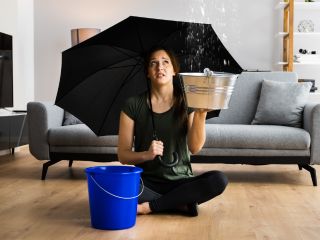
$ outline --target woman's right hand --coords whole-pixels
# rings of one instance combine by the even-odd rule
[[[151,144],[148,151],[147,152],[149,156],[148,158],[151,160],[153,160],[157,155],[162,156],[163,154],[163,148],[164,150],[163,142],[161,141],[153,140],[151,143]]]

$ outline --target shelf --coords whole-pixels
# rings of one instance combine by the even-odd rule
[[[313,37],[311,36],[316,37],[320,37],[320,32],[294,32],[294,36],[302,36]],[[286,32],[279,32],[277,35],[277,36],[284,37],[288,35],[290,33]]]
[[[320,61],[318,62],[293,62],[293,65],[320,65]],[[289,63],[287,62],[278,62],[278,65],[286,65]]]
[[[287,62],[279,62],[276,64],[281,65],[287,65],[289,63]]]
[[[286,7],[288,4],[288,2],[279,2],[276,8],[278,9],[282,9]]]
[[[309,102],[311,102],[320,103],[320,93],[318,89],[316,92],[311,92],[309,95],[309,99],[308,97]]]
[[[320,8],[320,2],[294,2],[294,5],[295,9],[300,9],[315,10],[319,10]],[[278,10],[280,7],[280,9],[284,9],[288,4],[288,2],[279,2],[278,7],[277,5]]]
[[[297,65],[320,65],[320,62],[295,62],[292,64]]]
[[[320,2],[295,2],[294,4],[295,8],[300,9],[316,10],[319,10],[320,8]]]
[[[281,64],[284,71],[293,71],[294,67],[303,66],[316,66],[317,69],[320,65],[320,61],[319,57],[305,57],[307,56],[297,58],[294,54],[294,41],[299,39],[299,41],[303,40],[307,40],[318,41],[320,36],[320,31],[314,32],[294,32],[294,22],[295,14],[296,10],[304,9],[309,11],[302,13],[308,15],[309,12],[313,11],[313,14],[317,14],[320,9],[320,2],[308,2],[291,0],[283,1],[278,2],[277,7],[283,10],[283,28],[282,32],[278,32],[276,36],[281,38],[283,47],[282,56],[282,61],[278,62],[279,66]]]

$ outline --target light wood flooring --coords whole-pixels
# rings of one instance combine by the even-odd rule
[[[64,239],[108,239],[175,240],[208,239],[247,240],[251,239],[292,240],[320,240],[320,187],[313,187],[309,173],[305,170],[299,171],[296,165],[287,166],[268,165],[260,166],[209,164],[193,164],[196,175],[208,170],[217,169],[225,172],[229,179],[229,185],[222,195],[210,201],[199,206],[199,216],[194,218],[177,215],[158,215],[138,216],[136,225],[130,229],[114,231],[91,229],[86,177],[84,171],[87,166],[104,165],[109,163],[75,162],[73,167],[69,170],[68,161],[64,161],[50,167],[45,181],[40,180],[42,163],[30,155],[27,145],[12,155],[0,156],[0,240],[13,239],[51,239],[55,240]],[[319,176],[320,168],[316,166]]]

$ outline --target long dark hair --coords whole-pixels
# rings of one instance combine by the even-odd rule
[[[179,124],[180,127],[181,125],[181,129],[186,135],[188,128],[188,115],[184,92],[182,83],[180,81],[178,74],[180,70],[180,67],[178,59],[175,54],[172,50],[162,46],[154,46],[145,56],[145,71],[147,76],[151,56],[154,52],[162,50],[166,52],[168,55],[170,59],[173,66],[173,68],[176,74],[173,78],[173,87],[174,105],[173,103],[174,109],[174,114],[178,120]]]

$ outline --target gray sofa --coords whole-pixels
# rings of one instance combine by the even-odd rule
[[[233,95],[227,110],[222,110],[219,117],[207,120],[206,129],[207,137],[203,149],[197,154],[190,157],[193,163],[227,163],[232,164],[236,163],[245,164],[297,164],[300,170],[304,168],[310,172],[314,186],[317,186],[316,171],[309,165],[320,164],[320,150],[316,147],[320,145],[320,104],[309,103],[304,107],[302,128],[273,125],[250,125],[255,115],[259,99],[263,79],[282,81],[297,81],[296,73],[282,72],[243,72],[238,78]],[[82,124],[63,126],[64,111],[51,103],[31,102],[27,105],[29,126],[29,143],[30,151],[38,160],[50,160],[43,164],[42,179],[45,179],[48,167],[61,160],[69,160],[70,168],[73,160],[108,161],[117,161],[117,136],[107,136],[97,137],[86,125]]]

